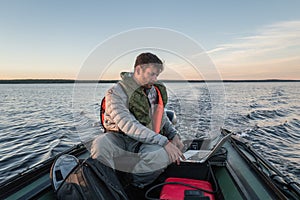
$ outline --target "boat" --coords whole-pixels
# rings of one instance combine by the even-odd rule
[[[222,148],[219,152],[219,156],[214,156],[204,162],[181,162],[180,165],[172,164],[166,169],[162,175],[164,178],[173,177],[193,179],[201,180],[205,180],[212,183],[215,199],[300,199],[300,188],[299,184],[290,180],[265,159],[256,151],[252,148],[251,144],[247,142],[242,138],[235,134],[225,129],[219,130],[223,136],[230,134],[229,139],[224,143]],[[49,175],[50,169],[55,159],[62,155],[67,154],[73,155],[80,159],[88,158],[90,154],[86,147],[87,143],[81,143],[71,148],[66,151],[59,154],[26,171],[11,178],[0,184],[0,199],[55,199],[55,194],[51,184],[51,180]],[[159,199],[159,195],[161,188],[157,182],[152,191],[144,191],[147,199]],[[197,139],[192,141],[191,148],[197,149],[205,143],[205,139]]]

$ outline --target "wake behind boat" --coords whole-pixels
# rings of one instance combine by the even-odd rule
[[[300,186],[296,183],[291,181],[281,173],[259,154],[247,143],[230,132],[221,128],[221,133],[225,136],[231,134],[218,151],[204,162],[183,162],[179,165],[171,164],[153,185],[153,190],[138,191],[144,196],[146,195],[148,199],[159,199],[162,194],[162,186],[166,180],[188,179],[205,181],[210,183],[212,187],[213,195],[215,199],[300,199]],[[4,182],[0,186],[0,199],[55,199],[56,197],[51,184],[51,180],[49,175],[50,169],[55,159],[65,154],[73,155],[79,159],[85,159],[90,156],[85,143],[82,143],[50,159],[35,167]],[[205,140],[199,139],[192,142],[190,149],[195,150],[199,150],[205,144]],[[137,198],[137,193],[131,195],[132,191],[126,191],[131,200]],[[116,173],[120,179],[123,186],[122,177],[123,173]]]

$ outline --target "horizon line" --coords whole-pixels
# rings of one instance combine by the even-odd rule
[[[34,84],[45,83],[49,84],[54,83],[115,83],[119,81],[118,79],[106,80],[86,80],[66,79],[0,79],[0,84]],[[195,79],[187,80],[180,80],[164,79],[160,79],[160,81],[165,82],[300,82],[300,79],[272,79],[241,79],[235,80],[235,79],[215,80],[193,80]]]

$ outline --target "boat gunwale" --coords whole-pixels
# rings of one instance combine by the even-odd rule
[[[24,188],[30,183],[36,181],[46,175],[49,174],[49,170],[51,167],[54,161],[60,156],[64,154],[71,154],[77,156],[82,154],[87,151],[86,147],[85,147],[84,143],[79,143],[68,149],[44,161],[39,164],[20,173],[5,181],[0,184],[0,199],[9,197],[10,196]],[[22,197],[27,197],[29,198],[34,197],[42,193],[49,190],[51,186],[50,177],[49,177],[48,181],[44,181],[42,187],[37,187],[30,191],[25,193]],[[40,188],[41,189],[36,189],[36,188]]]
[[[283,174],[270,164],[270,162],[265,159],[253,149],[252,145],[233,136],[230,140],[231,145],[236,151],[243,159],[248,165],[251,169],[255,171],[254,175],[258,175],[259,177],[270,191],[274,192],[279,199],[287,199],[289,198],[287,193],[283,192],[284,189],[277,185],[270,175],[269,176],[261,170],[260,171],[259,167],[263,167],[269,171],[270,170],[274,171],[277,174],[273,176],[278,176],[282,178],[286,183],[286,186],[289,187],[289,180],[287,180],[287,178],[283,176]],[[241,150],[241,148],[251,155],[255,160],[255,162],[251,161],[249,157]],[[300,196],[299,191],[297,191],[293,188],[292,188],[294,191],[293,195],[297,195],[300,199]],[[259,165],[255,165],[259,163],[263,164],[263,166]]]

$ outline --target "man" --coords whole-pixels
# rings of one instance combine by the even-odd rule
[[[167,102],[167,94],[166,87],[156,79],[163,70],[163,63],[157,56],[151,53],[142,53],[136,59],[134,67],[134,73],[125,72],[121,73],[122,80],[109,89],[106,95],[106,109],[103,124],[108,132],[97,137],[92,144],[92,158],[100,160],[115,169],[115,165],[113,158],[120,156],[127,153],[136,153],[140,159],[134,167],[132,171],[133,175],[133,184],[135,187],[142,188],[152,183],[169,164],[173,162],[179,164],[180,158],[184,159],[182,152],[183,145],[177,132],[167,117],[164,108]]]

